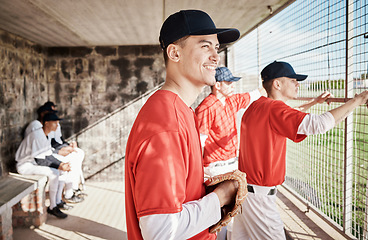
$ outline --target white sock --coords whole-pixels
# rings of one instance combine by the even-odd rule
[[[61,203],[63,190],[65,183],[66,182],[60,181],[59,180],[58,188],[56,196],[56,204],[57,204]]]
[[[58,192],[50,190],[49,192],[50,204],[49,208],[52,210],[55,206],[56,208],[56,200],[55,202],[57,193]]]
[[[66,183],[65,186],[65,192],[64,196],[66,199],[70,199],[73,195],[73,192],[72,183]]]

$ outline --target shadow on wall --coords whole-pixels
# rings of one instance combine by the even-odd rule
[[[40,47],[27,40],[0,30],[0,52],[3,74],[0,78],[0,171],[2,175],[16,171],[14,157],[17,149],[23,138],[23,133],[28,123],[35,119],[37,107],[49,100],[55,102],[59,111],[58,115],[64,120],[61,122],[64,138],[69,138],[74,134],[82,131],[143,94],[148,92],[156,86],[163,82],[165,77],[165,68],[161,49],[158,45],[142,46],[70,47]],[[104,143],[93,137],[87,145],[85,140],[79,145],[83,150],[87,150],[86,158],[84,164],[89,168],[95,169],[99,165],[101,169],[91,170],[91,175],[103,169],[102,175],[109,169],[115,169],[118,164],[105,168],[120,159],[125,151],[117,139],[126,137],[121,131],[125,122],[119,122],[120,126],[110,122],[102,129],[106,131],[110,127],[117,131],[113,135],[113,140]],[[132,113],[137,113],[136,109],[131,109]],[[130,120],[125,119],[130,125]],[[17,46],[12,44],[17,42]],[[129,114],[129,118],[133,115]],[[105,136],[104,132],[101,136]]]
[[[0,147],[1,156],[0,159],[4,159],[6,161],[1,161],[4,168],[4,173],[6,174],[9,172],[13,173],[17,173],[16,167],[15,154],[19,146],[21,141],[23,138],[25,130],[29,123],[26,123],[20,130],[17,137],[14,137],[15,133],[11,130],[9,129],[4,131],[10,131],[6,134],[9,134],[9,136],[12,136],[17,139],[20,139],[19,143],[15,142],[8,143],[6,147]],[[0,170],[1,168],[1,163],[0,165]]]
[[[141,108],[148,98],[158,89],[163,85],[161,84],[137,98],[97,121],[81,131],[70,137],[68,140],[74,140],[78,142],[79,147],[85,151],[86,157],[83,163],[83,170],[85,179],[102,180],[123,180],[124,174],[124,168],[125,150],[127,141],[131,128],[136,117]]]

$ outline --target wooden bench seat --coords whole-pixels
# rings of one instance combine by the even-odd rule
[[[36,190],[40,181],[46,181],[48,177],[39,175],[21,175],[13,173],[9,173],[9,175],[0,179],[0,215],[5,209],[10,208],[18,202],[24,197],[33,191]]]
[[[36,175],[21,175],[13,173],[9,173],[9,175],[5,176],[0,179],[0,211],[1,219],[0,239],[12,239],[12,207],[19,202],[23,198],[37,189],[40,184],[46,185],[47,178],[46,176]]]

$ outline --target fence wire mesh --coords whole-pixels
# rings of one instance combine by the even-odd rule
[[[233,73],[244,77],[238,91],[252,90],[260,84],[260,71],[268,64],[275,60],[290,62],[297,73],[308,74],[307,80],[302,83],[299,89],[299,97],[306,99],[318,96],[326,89],[334,95],[334,102],[328,105],[324,103],[314,106],[309,112],[316,114],[320,114],[339,106],[350,98],[368,88],[368,0],[354,0],[336,1],[311,0],[295,2],[234,44],[228,51],[228,64]],[[310,136],[302,142],[297,144],[289,141],[287,149],[287,168],[285,185],[294,190],[314,208],[325,216],[326,220],[334,222],[347,234],[358,239],[368,239],[368,111],[366,106],[361,106],[355,110],[351,116],[333,129],[324,134]],[[300,100],[287,102],[292,106],[296,106],[304,102]]]

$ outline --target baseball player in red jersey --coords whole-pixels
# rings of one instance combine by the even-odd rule
[[[236,124],[236,119],[238,111],[247,107],[251,103],[259,98],[264,91],[263,88],[255,90],[249,93],[234,94],[234,83],[240,80],[240,77],[234,77],[231,72],[227,67],[217,67],[215,77],[216,81],[215,85],[211,87],[212,92],[205,98],[195,110],[198,120],[201,143],[203,149],[204,167],[205,180],[209,177],[211,177],[238,169],[238,161],[237,157],[238,143],[238,138]],[[232,221],[228,226],[222,228],[217,237],[218,240],[230,239],[232,225]]]
[[[126,149],[125,168],[125,196],[127,229],[128,239],[216,239],[216,234],[210,234],[208,228],[221,219],[221,207],[231,202],[237,189],[236,184],[230,180],[221,184],[211,193],[206,195],[203,180],[203,162],[195,112],[190,107],[205,85],[215,85],[215,70],[219,61],[218,49],[220,43],[227,43],[237,40],[240,34],[237,29],[220,29],[216,28],[211,18],[205,12],[197,10],[183,10],[169,16],[163,24],[160,33],[160,43],[163,50],[166,67],[166,78],[164,86],[151,96],[140,111],[131,130]]]
[[[268,94],[267,98],[263,97],[252,103],[244,114],[241,123],[241,130],[239,156],[239,169],[247,174],[248,190],[248,195],[243,205],[243,212],[235,217],[234,222],[233,239],[285,239],[285,235],[282,221],[276,207],[276,186],[284,182],[286,162],[285,158],[286,152],[286,138],[298,143],[305,139],[308,135],[324,133],[346,118],[356,107],[367,102],[368,98],[368,91],[364,91],[343,105],[320,115],[308,114],[292,108],[285,104],[286,101],[297,97],[299,82],[307,78],[307,75],[296,74],[289,63],[275,61],[264,68],[261,73],[264,87]],[[330,96],[322,95],[315,102],[322,102]],[[301,108],[305,110],[313,104],[308,105]]]
[[[236,124],[236,117],[239,110],[244,109],[263,94],[265,95],[263,88],[252,91],[248,93],[234,94],[234,82],[239,81],[241,77],[234,77],[231,72],[227,67],[217,67],[215,77],[216,83],[212,88],[212,92],[202,101],[196,109],[196,114],[198,118],[200,136],[203,149],[204,163],[204,169],[205,175],[210,177],[232,171],[238,168],[237,159],[238,140]]]

